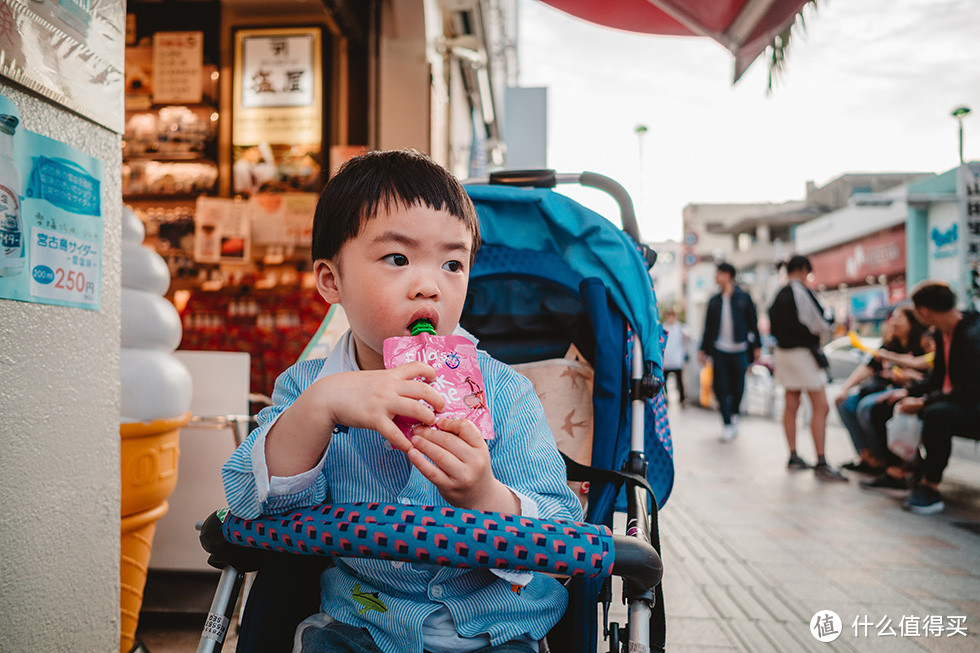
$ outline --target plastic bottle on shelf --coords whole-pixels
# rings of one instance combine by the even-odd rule
[[[21,195],[22,181],[20,171],[13,157],[14,153],[13,137],[19,121],[17,117],[0,113],[0,276],[16,276],[23,272],[25,263],[25,241],[22,224],[21,211]]]

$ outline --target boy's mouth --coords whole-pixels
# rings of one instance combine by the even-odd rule
[[[407,328],[409,332],[414,335],[420,332],[432,330],[434,332],[437,326],[437,319],[433,316],[429,314],[416,314],[410,322]]]

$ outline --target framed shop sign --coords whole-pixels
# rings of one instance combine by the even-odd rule
[[[158,32],[153,35],[152,46],[152,64],[153,76],[152,95],[154,103],[165,104],[200,103],[202,99],[202,78],[204,67],[204,33],[200,31],[186,31],[184,32]]]
[[[241,148],[262,143],[298,145],[320,143],[322,138],[322,91],[323,79],[321,45],[321,29],[317,27],[241,29],[235,32],[235,52],[233,120],[233,144]]]

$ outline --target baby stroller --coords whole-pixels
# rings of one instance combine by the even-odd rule
[[[587,489],[586,523],[535,520],[493,513],[374,504],[320,505],[280,516],[247,521],[216,513],[206,520],[200,537],[213,565],[224,569],[198,651],[219,651],[246,571],[259,569],[244,608],[238,651],[288,650],[296,624],[319,608],[319,573],[331,556],[358,556],[469,567],[480,566],[559,573],[569,577],[569,608],[546,640],[551,651],[595,652],[599,635],[597,604],[604,605],[603,636],[610,651],[664,651],[665,632],[657,510],[665,505],[673,483],[672,447],[662,391],[662,333],[649,271],[656,254],[641,246],[630,196],[615,182],[598,174],[556,175],[553,171],[505,172],[466,185],[480,216],[483,244],[475,260],[461,326],[479,338],[480,347],[518,369],[574,356],[592,370],[590,445],[576,456],[565,455],[569,479]],[[577,183],[607,191],[619,202],[624,230],[552,189],[558,183]],[[607,622],[612,596],[609,578],[622,575],[629,620],[625,627]],[[611,529],[615,512],[626,512],[626,534],[613,535]]]

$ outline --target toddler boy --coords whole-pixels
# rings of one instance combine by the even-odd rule
[[[348,161],[324,187],[314,215],[312,253],[317,290],[328,303],[342,305],[351,326],[326,359],[295,363],[277,379],[272,406],[259,413],[258,426],[222,469],[230,512],[247,519],[329,501],[340,503],[372,501],[505,512],[532,517],[581,519],[580,504],[565,482],[565,469],[530,381],[482,351],[477,352],[496,437],[487,442],[470,420],[437,418],[445,404],[441,394],[417,378],[434,381],[434,369],[420,361],[385,370],[382,344],[387,337],[408,335],[412,323],[428,319],[440,336],[457,332],[472,262],[481,239],[475,208],[459,182],[432,160],[414,151],[374,152]],[[296,649],[304,652],[344,650],[398,652],[537,651],[537,642],[560,619],[568,599],[561,583],[543,574],[460,569],[368,559],[342,558],[324,572],[321,582],[321,613],[299,627]],[[411,440],[405,437],[393,421],[398,414],[436,428],[417,427]],[[370,610],[356,600],[366,593],[376,598]]]

